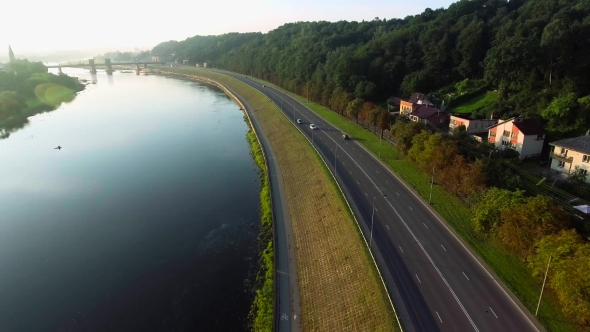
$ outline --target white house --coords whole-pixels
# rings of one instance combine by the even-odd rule
[[[498,119],[474,119],[469,116],[463,115],[450,115],[450,121],[449,128],[451,132],[457,127],[464,125],[468,134],[488,133],[488,128],[498,123]]]
[[[488,137],[488,141],[495,144],[496,148],[504,148],[508,147],[516,150],[520,155],[521,160],[532,156],[539,155],[542,151],[545,135],[545,130],[536,120],[530,119],[525,119],[518,117],[503,121],[489,128]]]
[[[568,175],[576,170],[577,166],[585,175],[590,169],[590,135],[567,139],[549,143],[552,147],[551,156],[551,169],[558,172],[563,173]],[[590,182],[590,177],[587,177],[585,181]]]

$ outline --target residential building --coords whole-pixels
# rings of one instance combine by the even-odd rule
[[[498,123],[498,119],[474,119],[467,115],[457,115],[451,115],[450,118],[449,130],[452,132],[456,127],[465,126],[466,130],[468,134],[488,133],[488,128]]]
[[[169,55],[151,55],[151,61],[154,62],[165,63],[171,61],[171,56]]]
[[[502,121],[495,125],[489,128],[488,139],[489,143],[494,143],[497,148],[511,148],[516,150],[519,154],[521,160],[533,156],[539,155],[542,151],[545,135],[545,131],[541,124],[535,120],[531,119],[525,119],[518,117]]]
[[[446,114],[438,109],[433,107],[430,107],[426,105],[418,105],[408,114],[409,120],[416,122],[421,122],[425,124],[435,128],[444,125]]]
[[[553,147],[550,155],[551,159],[550,166],[552,170],[568,175],[575,171],[577,166],[582,170],[583,174],[587,174],[588,170],[590,170],[590,135],[566,139],[549,143],[549,145]],[[590,177],[587,177],[585,181],[590,182]]]
[[[410,98],[410,99],[406,101],[401,99],[391,100],[397,103],[399,102],[399,106],[400,114],[407,116],[418,108],[422,106],[434,107],[434,104],[430,102],[424,94],[420,93],[414,93]]]

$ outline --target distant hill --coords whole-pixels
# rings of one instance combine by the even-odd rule
[[[308,93],[311,99],[327,104],[334,89],[339,86],[354,97],[383,103],[389,96],[409,97],[415,91],[431,94],[435,102],[450,101],[470,92],[469,100],[494,89],[499,97],[477,109],[478,115],[520,115],[544,120],[553,138],[583,134],[590,126],[590,0],[461,0],[444,9],[425,9],[422,14],[399,19],[352,22],[302,22],[286,24],[266,34],[252,33],[215,36],[196,36],[180,42],[172,41],[161,43],[152,50],[152,54],[162,53],[175,54],[176,59],[191,62],[208,62],[218,67],[263,78],[304,95]]]

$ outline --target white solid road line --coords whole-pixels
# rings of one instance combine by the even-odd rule
[[[441,244],[441,247],[446,251],[447,251],[445,247]]]
[[[462,272],[467,279],[468,281],[469,279],[465,273],[466,272]]]
[[[389,201],[386,197],[385,199],[390,207],[394,212],[400,220],[406,229],[419,246],[423,252],[426,256],[428,260],[435,269],[439,276],[443,281],[453,297],[476,332],[479,332],[479,330],[465,308],[452,288],[438,267],[434,262],[431,257],[420,242],[416,236],[394,206]],[[344,153],[349,156],[352,161],[360,170],[377,190],[380,191],[379,187],[377,185],[373,180],[363,169],[351,156],[346,150],[343,150]],[[338,143],[337,142],[330,137],[334,143]]]
[[[496,318],[498,318],[498,317],[495,313],[491,307],[489,307],[489,308]]]
[[[428,230],[428,226],[424,223],[423,224]]]
[[[441,323],[443,323],[443,322],[438,312],[436,311],[435,311]]]
[[[404,253],[402,248],[401,247],[400,245],[399,247],[401,252]]]

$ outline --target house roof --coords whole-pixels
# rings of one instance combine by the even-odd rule
[[[437,113],[442,113],[442,111],[436,108],[425,106],[427,105],[420,105],[409,114],[423,119],[427,119],[433,115]]]
[[[461,119],[470,120],[474,120],[471,116],[471,114],[451,114],[452,117],[461,118]]]
[[[408,101],[409,102],[413,103],[417,103],[420,100],[428,100],[426,97],[426,95],[422,93],[418,93],[418,92],[412,95]]]
[[[515,126],[525,135],[540,135],[545,134],[545,130],[541,124],[537,121],[533,119],[522,119],[521,121],[517,122],[516,121],[512,124]]]
[[[566,139],[549,143],[549,145],[562,147],[580,152],[590,154],[590,136],[586,135],[587,136],[583,136],[572,138]]]
[[[513,121],[513,125],[517,127],[519,131],[526,135],[538,135],[545,134],[545,130],[541,124],[537,120],[531,119],[521,119],[518,121]],[[520,118],[512,118],[507,120],[499,122],[495,125],[488,127],[488,129],[495,127],[514,120]]]

